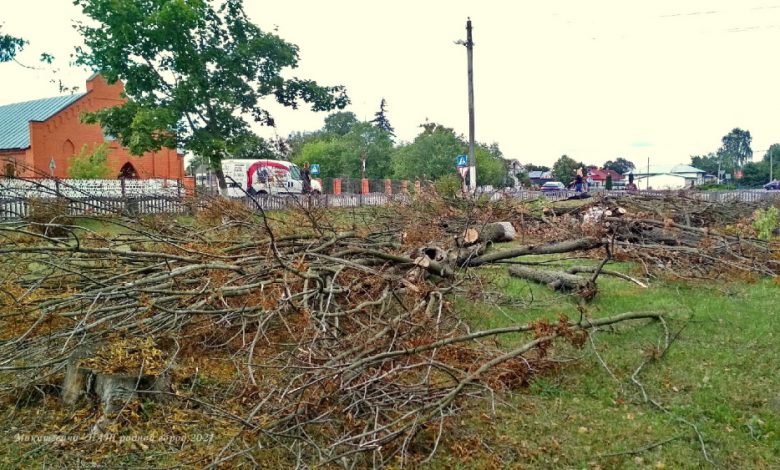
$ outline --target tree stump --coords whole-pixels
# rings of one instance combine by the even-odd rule
[[[170,376],[166,369],[155,367],[153,373],[147,373],[140,367],[143,362],[138,360],[138,371],[131,371],[113,372],[99,369],[91,365],[94,361],[95,355],[101,352],[94,346],[78,347],[71,355],[68,361],[62,388],[61,397],[64,404],[70,407],[76,407],[82,404],[90,398],[94,398],[99,401],[104,413],[112,413],[122,408],[128,402],[137,399],[138,395],[147,392],[152,400],[164,400],[171,389]]]

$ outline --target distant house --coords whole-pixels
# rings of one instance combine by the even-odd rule
[[[541,185],[549,181],[553,181],[554,179],[553,175],[552,175],[551,171],[530,171],[528,174],[531,184],[536,185]]]
[[[681,164],[677,165],[652,165],[648,168],[639,168],[631,172],[625,174],[633,173],[635,184],[641,189],[649,188],[652,189],[681,189],[704,183],[706,172],[697,168],[688,165]]]
[[[120,81],[110,86],[102,76],[94,75],[86,81],[86,92],[82,93],[0,106],[0,173],[13,174],[24,177],[52,176],[67,179],[71,158],[80,152],[84,144],[91,152],[96,146],[105,143],[109,146],[108,166],[115,177],[180,179],[184,176],[183,157],[173,149],[164,149],[154,152],[148,152],[141,157],[133,156],[111,136],[106,136],[99,125],[81,123],[81,114],[122,104],[125,100],[122,96],[124,87]]]
[[[605,188],[606,184],[607,176],[611,175],[614,186],[622,186],[625,177],[621,174],[612,170],[600,169],[593,169],[589,171],[588,176],[592,181],[591,188]]]

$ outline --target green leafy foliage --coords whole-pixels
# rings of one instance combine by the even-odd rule
[[[731,161],[735,166],[740,168],[752,158],[753,154],[751,147],[752,137],[749,131],[746,131],[739,128],[735,128],[722,138],[722,147],[717,151],[718,156],[725,160]]]
[[[708,153],[710,154],[703,155],[691,156],[691,166],[702,170],[709,174],[717,175],[719,161],[719,157],[714,153]],[[721,169],[730,173],[734,169],[732,161],[721,161]]]
[[[373,126],[367,122],[355,122],[345,134],[333,133],[323,131],[308,138],[294,155],[292,159],[296,164],[301,165],[307,162],[320,164],[322,177],[345,177],[358,178],[362,176],[362,159],[366,161],[366,177],[370,179],[378,179],[389,178],[391,171],[391,160],[393,152],[393,146],[390,134]]]
[[[462,191],[462,180],[459,175],[453,174],[447,174],[435,181],[435,188],[438,194],[444,197],[449,198],[454,197]]]
[[[5,34],[0,34],[0,63],[13,60],[17,53],[22,50],[27,43],[24,39]]]
[[[105,179],[110,177],[111,173],[107,160],[108,158],[108,145],[104,143],[95,147],[91,152],[87,144],[84,145],[78,154],[73,156],[70,162],[68,170],[69,177],[73,179]]]
[[[325,111],[344,107],[349,101],[342,86],[320,86],[314,81],[287,77],[285,71],[298,65],[298,47],[255,26],[244,12],[242,0],[205,0],[191,1],[169,0],[74,0],[92,22],[78,22],[77,28],[83,36],[86,48],[77,48],[77,63],[99,71],[111,84],[122,79],[128,99],[126,104],[88,115],[87,122],[99,123],[135,155],[165,147],[182,147],[206,158],[216,170],[222,188],[226,187],[219,163],[242,138],[251,133],[248,118],[257,124],[274,126],[274,119],[261,102],[269,96],[286,107],[297,108],[300,102],[308,103],[314,111]]]
[[[765,209],[760,209],[755,212],[754,215],[753,227],[757,230],[759,238],[763,240],[770,240],[774,232],[778,227],[778,211],[777,207],[772,206]]]
[[[331,114],[326,117],[324,121],[324,126],[321,132],[342,136],[346,135],[352,128],[359,123],[358,119],[353,112],[340,111]]]
[[[575,178],[576,170],[585,166],[566,155],[562,155],[555,163],[552,170],[553,175],[555,179],[562,182],[567,185]]]
[[[393,163],[394,175],[400,179],[421,179],[436,180],[443,176],[454,172],[455,159],[457,155],[465,153],[466,147],[463,141],[455,134],[454,130],[435,123],[422,124],[423,132],[417,136],[413,142],[399,148]]]
[[[386,101],[383,97],[380,104],[380,110],[375,114],[375,118],[371,121],[377,128],[382,130],[388,133],[389,135],[394,137],[394,129],[390,123],[386,115]]]
[[[635,169],[636,167],[634,163],[624,158],[620,157],[614,160],[609,160],[603,164],[603,168],[606,170],[612,170],[620,174],[624,174],[629,172]]]

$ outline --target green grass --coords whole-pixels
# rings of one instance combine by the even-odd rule
[[[710,459],[720,468],[780,468],[780,316],[780,287],[769,279],[754,283],[734,282],[655,282],[647,290],[616,278],[599,278],[599,295],[587,307],[587,316],[600,317],[626,312],[654,311],[667,313],[672,346],[660,360],[649,362],[638,376],[650,397],[670,412],[666,413],[646,402],[630,377],[658,342],[663,330],[658,322],[636,321],[598,332],[582,351],[560,346],[556,352],[566,360],[560,369],[537,378],[528,389],[516,391],[503,406],[495,406],[495,416],[487,426],[483,420],[469,419],[457,439],[479,442],[471,456],[439,454],[433,467],[456,465],[463,468],[505,467],[542,468],[697,468],[708,465],[693,425],[697,427]],[[534,301],[524,308],[483,303],[460,302],[473,328],[485,329],[530,321],[540,317],[555,318],[561,313],[575,319],[580,317],[575,302],[542,286],[497,274],[496,284],[516,300]],[[507,348],[527,338],[519,335],[502,339],[502,346]],[[624,264],[609,269],[628,271],[632,267]],[[667,440],[671,441],[647,450],[642,449]],[[491,416],[492,408],[479,412]]]

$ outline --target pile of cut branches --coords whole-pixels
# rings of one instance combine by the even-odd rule
[[[469,397],[491,396],[484,392],[521,387],[552,364],[547,360],[557,339],[580,347],[590,329],[627,320],[658,319],[659,313],[631,313],[597,320],[560,318],[557,322],[537,321],[489,331],[472,331],[453,306],[453,299],[469,287],[468,269],[506,262],[528,255],[580,252],[602,261],[595,268],[563,273],[513,265],[509,273],[573,292],[586,301],[596,294],[596,279],[617,248],[623,254],[635,249],[659,261],[676,246],[700,250],[700,257],[731,265],[736,259],[760,274],[777,274],[776,261],[743,261],[757,250],[769,250],[771,245],[713,234],[706,230],[603,215],[590,229],[580,223],[565,238],[559,230],[547,240],[503,248],[498,246],[534,224],[549,224],[515,203],[451,204],[435,197],[370,211],[297,210],[271,215],[222,200],[211,201],[192,221],[169,218],[112,219],[113,233],[94,232],[71,224],[0,223],[0,397],[12,401],[57,390],[65,377],[87,377],[70,383],[83,389],[79,398],[113,400],[110,387],[94,388],[120,370],[123,385],[136,374],[138,384],[152,376],[165,377],[164,385],[132,390],[139,395],[165,395],[178,406],[232,421],[237,429],[221,450],[200,463],[230,465],[283,449],[300,464],[381,465],[397,461],[416,462],[434,453],[445,428]],[[215,382],[213,387],[196,386],[201,373],[188,367],[207,356],[226,360],[232,380]],[[694,240],[682,246],[647,241],[656,230],[676,230]],[[528,340],[507,352],[489,340],[505,334],[525,332]],[[117,418],[114,407],[106,407],[90,425],[93,433],[103,432]]]

